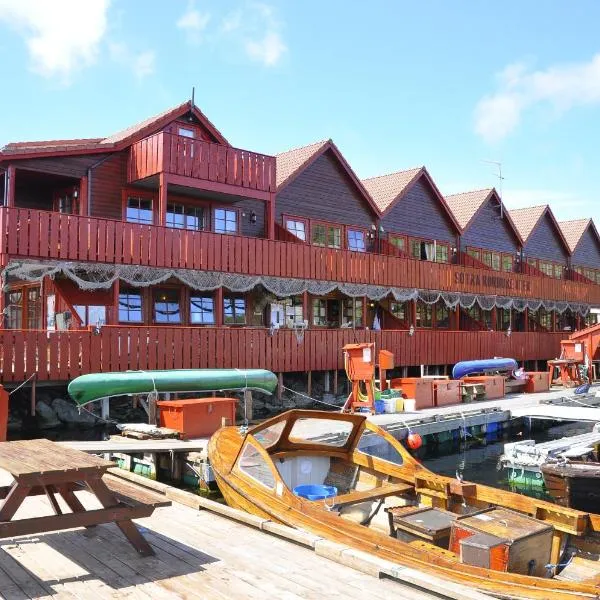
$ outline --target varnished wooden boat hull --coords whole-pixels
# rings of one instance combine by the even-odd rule
[[[579,463],[573,462],[566,465],[542,465],[541,469],[544,477],[544,482],[548,492],[558,504],[572,508],[593,513],[600,512],[600,465],[593,463]]]
[[[539,600],[572,600],[576,598],[600,598],[600,591],[595,582],[570,582],[496,571],[460,563],[457,557],[448,553],[432,554],[431,549],[423,549],[346,519],[323,509],[322,505],[294,496],[286,486],[274,492],[242,475],[236,470],[235,463],[245,439],[236,428],[222,428],[210,440],[208,452],[219,486],[228,504],[258,516],[294,527],[399,564],[501,597],[524,598]],[[469,490],[469,503],[483,507],[491,504],[507,507],[542,518],[557,509],[550,503],[470,483],[464,487]],[[453,484],[453,493],[461,493],[453,480],[432,474],[404,451],[407,459],[402,467],[391,466],[389,472],[394,480],[414,484],[425,473]],[[593,529],[600,531],[600,517],[583,515]],[[557,545],[564,539],[564,534],[558,531]],[[579,512],[565,513],[579,519]],[[561,528],[559,515],[556,526]],[[571,525],[562,527],[567,530]]]

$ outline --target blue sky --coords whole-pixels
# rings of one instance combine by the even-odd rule
[[[600,160],[600,43],[597,33],[600,5],[596,0],[525,2],[371,0],[367,3],[337,0],[197,1],[125,0],[0,0],[0,61],[3,67],[1,144],[22,140],[105,136],[189,98],[192,86],[196,87],[196,102],[233,145],[272,154],[331,136],[361,178],[425,164],[444,194],[497,185],[496,168],[484,160],[501,161],[504,178],[503,195],[509,208],[549,202],[559,219],[600,217],[597,200],[597,166]]]

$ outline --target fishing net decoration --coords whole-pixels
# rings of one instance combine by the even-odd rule
[[[430,305],[442,300],[451,310],[459,306],[467,309],[478,303],[483,310],[491,310],[494,306],[521,312],[527,309],[536,311],[542,306],[547,310],[555,310],[559,315],[569,310],[584,317],[590,312],[590,305],[582,303],[449,292],[346,283],[235,274],[184,269],[170,269],[133,265],[116,265],[99,263],[11,261],[0,274],[3,286],[9,277],[30,282],[40,281],[45,277],[55,278],[58,274],[67,277],[83,290],[90,291],[110,288],[117,279],[135,287],[147,287],[160,284],[173,277],[194,290],[210,292],[222,286],[234,292],[247,292],[260,284],[269,292],[280,298],[299,295],[305,292],[318,296],[326,295],[336,289],[350,297],[366,297],[375,302],[389,296],[400,302],[419,300]]]

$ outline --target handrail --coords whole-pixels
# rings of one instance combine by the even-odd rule
[[[147,266],[162,268],[185,269],[374,285],[394,287],[532,298],[600,304],[600,286],[550,278],[476,269],[452,264],[431,262],[367,252],[363,253],[319,247],[308,244],[169,228],[164,226],[138,224],[89,216],[71,215],[25,208],[0,207],[0,264],[5,264],[9,258],[27,258],[43,260],[74,261]]]

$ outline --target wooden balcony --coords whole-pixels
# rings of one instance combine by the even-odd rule
[[[560,340],[565,336],[561,333],[514,333],[509,337],[503,332],[460,332],[433,330],[417,330],[412,337],[407,331],[378,331],[339,329],[306,331],[303,342],[299,344],[292,330],[279,330],[272,337],[265,328],[126,327],[104,326],[98,334],[88,331],[40,331],[0,330],[0,365],[2,383],[23,381],[36,371],[40,381],[65,381],[89,372],[191,368],[263,368],[278,372],[299,372],[343,369],[342,347],[347,343],[374,342],[377,348],[392,351],[397,366],[416,366],[422,364],[450,364],[463,360],[487,358],[494,356],[510,356],[519,361],[552,359],[560,354]]]
[[[132,145],[130,150],[127,173],[129,182],[132,183],[159,174],[164,173],[172,176],[171,181],[186,184],[181,178],[187,178],[190,186],[195,181],[214,185],[208,187],[213,190],[215,185],[223,186],[221,191],[259,197],[264,194],[276,193],[276,168],[275,157],[165,132],[159,132]],[[197,184],[192,187],[206,187]]]
[[[506,273],[385,255],[339,250],[281,241],[201,232],[19,208],[1,207],[0,212],[0,264],[5,264],[9,258],[95,262],[117,264],[132,264],[165,268],[172,268],[355,283],[365,283],[383,286],[579,302],[600,306],[600,286],[544,277],[536,277],[515,273]]]

